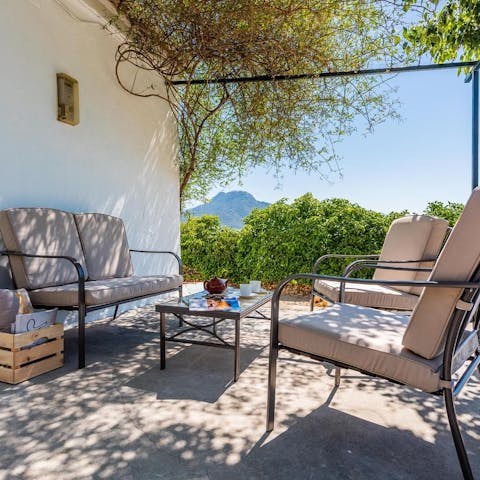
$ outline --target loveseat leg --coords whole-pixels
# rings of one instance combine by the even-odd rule
[[[269,432],[273,430],[274,426],[276,384],[277,363],[279,349],[277,344],[272,343],[270,347],[269,361],[268,384],[267,414],[267,418],[266,431]]]
[[[85,367],[85,324],[86,310],[85,305],[80,305],[78,313],[78,368],[81,369]]]
[[[315,302],[315,296],[313,292],[313,290],[310,296],[310,311],[313,311]]]
[[[335,367],[335,385],[336,387],[340,386],[341,376],[341,369],[339,367]]]
[[[447,414],[452,435],[458,458],[464,479],[468,480],[472,480],[474,479],[468,457],[461,434],[459,427],[455,410],[453,393],[451,389],[444,389],[444,397]]]

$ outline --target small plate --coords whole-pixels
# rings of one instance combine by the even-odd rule
[[[252,298],[256,296],[256,293],[253,293],[249,295],[240,295],[239,298]]]

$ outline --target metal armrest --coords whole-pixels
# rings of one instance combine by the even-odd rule
[[[323,280],[354,283],[358,284],[394,286],[408,286],[423,287],[446,288],[459,288],[477,290],[480,288],[480,282],[439,281],[430,281],[386,280],[378,280],[337,276],[321,275],[313,273],[298,273],[285,278],[280,282],[273,293],[272,302],[272,326],[274,321],[278,322],[278,314],[280,297],[283,290],[290,281],[298,279],[307,279],[313,281],[318,279]]]
[[[174,256],[178,263],[179,273],[181,276],[183,273],[183,267],[181,259],[179,255],[172,251],[147,250],[131,249],[130,248],[130,252],[143,253],[152,253],[156,254],[158,253],[165,254],[169,254],[173,256]]]
[[[334,258],[339,259],[345,259],[350,258],[362,259],[365,261],[371,261],[379,258],[379,254],[326,254],[321,256],[315,261],[312,272],[316,274],[318,270],[319,265],[326,260]],[[315,292],[314,283],[314,279],[311,282],[311,297],[310,306],[313,310]]]
[[[342,275],[345,277],[350,277],[352,273],[364,268],[370,268],[387,270],[404,271],[427,272],[425,273],[431,272],[433,268],[423,267],[409,267],[408,263],[431,262],[436,261],[436,257],[432,259],[406,260],[378,260],[377,263],[373,263],[366,260],[360,260],[353,262],[346,267]],[[345,293],[345,282],[341,282],[340,287],[339,298],[343,300]],[[401,266],[397,264],[403,264],[408,266]]]
[[[62,255],[53,255],[29,254],[18,251],[0,250],[0,256],[15,256],[31,258],[61,259],[66,260],[73,264],[76,270],[79,284],[85,281],[85,275],[84,270],[81,264],[73,257]]]
[[[398,266],[399,263],[404,264],[424,262],[432,262],[437,259],[423,259],[421,260],[378,260],[377,263],[372,263],[368,260],[358,260],[348,265],[344,270],[342,276],[350,278],[351,274],[364,268],[380,269],[387,270],[404,271],[427,272],[431,272],[433,268],[420,267]],[[345,297],[346,282],[342,281],[339,288],[339,301],[343,301]],[[395,264],[393,265],[387,265],[389,264]]]
[[[369,259],[375,259],[379,257],[379,254],[371,254],[367,255],[359,254],[327,254],[320,256],[315,262],[313,268],[313,273],[316,273],[318,268],[319,264],[328,259],[333,258],[346,258]]]
[[[424,267],[418,267],[398,266],[398,264],[420,263],[423,262],[435,262],[436,258],[432,259],[410,260],[379,260],[375,263],[369,260],[358,260],[351,263],[346,267],[342,273],[342,276],[348,277],[352,272],[365,268],[372,268],[396,270],[417,271],[423,271],[428,272],[432,270],[432,268]]]

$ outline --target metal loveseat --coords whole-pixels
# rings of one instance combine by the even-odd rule
[[[85,367],[85,318],[88,312],[115,306],[114,319],[120,304],[178,290],[180,297],[183,282],[181,258],[172,251],[159,251],[133,250],[129,248],[124,224],[120,218],[98,213],[75,214],[50,208],[12,208],[0,211],[0,230],[6,249],[0,251],[0,255],[8,255],[15,287],[28,289],[33,305],[38,308],[56,307],[62,310],[78,311],[78,368]],[[144,276],[135,276],[130,252],[172,255],[178,264],[178,273]]]

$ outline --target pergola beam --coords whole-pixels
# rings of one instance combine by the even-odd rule
[[[400,67],[385,67],[369,69],[364,69],[344,71],[331,71],[314,73],[302,74],[268,75],[262,75],[247,77],[230,77],[214,79],[173,80],[171,83],[175,85],[188,85],[241,83],[282,81],[307,79],[330,78],[352,76],[362,75],[389,74],[418,71],[470,67],[475,67],[478,62],[454,62],[452,63],[421,65],[416,65]]]

